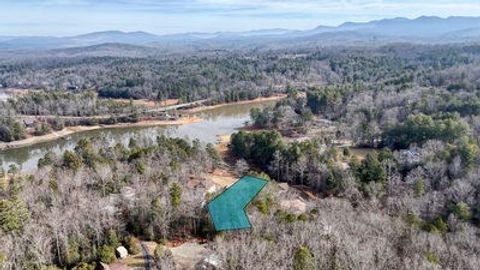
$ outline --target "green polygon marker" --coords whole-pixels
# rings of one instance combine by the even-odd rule
[[[245,210],[249,203],[254,199],[267,183],[266,180],[250,176],[244,176],[209,202],[207,207],[216,231],[225,231],[251,228],[251,224]]]

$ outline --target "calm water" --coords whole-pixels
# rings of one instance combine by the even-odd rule
[[[0,151],[0,164],[6,169],[12,164],[16,165],[26,172],[32,171],[36,168],[38,160],[42,157],[49,151],[59,154],[66,150],[73,149],[77,141],[83,137],[90,137],[99,138],[111,145],[118,143],[128,144],[130,138],[135,138],[141,140],[153,140],[159,135],[164,134],[169,136],[186,138],[191,140],[198,139],[202,142],[207,143],[215,143],[218,139],[217,135],[227,135],[231,134],[243,126],[245,122],[250,120],[249,115],[250,109],[256,107],[264,107],[269,105],[273,105],[276,101],[268,101],[260,103],[252,104],[234,105],[230,105],[204,112],[193,114],[207,120],[203,122],[178,126],[144,127],[99,130],[89,131],[73,134],[62,139],[54,141],[16,149],[9,149]]]

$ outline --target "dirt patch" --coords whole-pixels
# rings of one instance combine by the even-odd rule
[[[150,108],[160,107],[160,103],[158,103],[152,100],[144,99],[133,100],[127,99],[109,99],[109,100],[120,103],[124,104],[128,104],[131,102],[133,105],[138,106],[142,106]]]
[[[369,148],[368,148],[350,148],[350,150],[353,156],[355,156],[359,161],[364,160],[369,153],[373,153],[377,150]]]
[[[219,154],[222,158],[226,157],[228,154],[229,149],[228,148],[229,142],[230,144],[231,136],[229,135],[219,135],[218,138],[218,142],[215,146],[215,148]]]
[[[125,265],[131,269],[145,269],[145,262],[144,257],[142,253],[140,253],[128,257],[119,261],[118,263],[121,264]]]
[[[228,103],[224,103],[215,105],[207,106],[201,106],[186,110],[184,110],[188,113],[196,113],[210,110],[219,108],[230,105],[239,104],[251,104],[263,102],[268,101],[273,101],[282,99],[286,97],[288,95],[284,94],[280,94],[282,95],[276,95],[268,97],[261,97],[251,100],[246,100]]]
[[[127,104],[131,102],[133,103],[131,104],[138,106],[142,106],[150,108],[154,108],[161,107],[176,105],[178,104],[180,100],[178,99],[168,99],[160,101],[149,100],[147,99],[142,99],[134,100],[130,101],[130,99],[110,99],[112,100],[121,103]]]
[[[212,172],[208,176],[210,181],[219,186],[223,188],[223,187],[227,187],[231,185],[236,181],[237,181],[237,177],[233,175],[234,174],[226,169],[221,168],[217,168]]]
[[[208,177],[208,181],[221,188],[227,187],[234,183],[238,178],[236,177],[228,166],[224,166],[217,168],[212,172],[209,173]],[[219,154],[221,158],[225,161],[225,159],[229,158],[228,149],[228,145],[230,142],[230,135],[218,135],[218,142],[215,146],[215,148]]]
[[[160,102],[160,105],[163,106],[170,106],[179,104],[180,100],[178,99],[167,99],[165,100]]]
[[[124,265],[128,267],[130,269],[145,269],[145,260],[143,252],[142,251],[136,254],[131,254],[126,258],[119,260],[116,261],[116,264],[120,265]],[[146,241],[148,242],[143,242],[147,249],[149,254],[153,256],[155,249],[158,244],[152,241]],[[138,245],[140,245],[140,241],[138,240],[137,239]]]
[[[201,260],[207,256],[209,252],[205,245],[200,244],[196,242],[188,242],[183,244],[176,247],[170,249],[177,266],[177,269],[183,270],[184,269],[195,269],[195,265]]]
[[[172,253],[173,257],[178,269],[194,269],[195,265],[201,260],[207,256],[209,252],[206,247],[205,242],[200,239],[188,239],[186,242],[184,238],[182,241],[169,241],[166,246]],[[145,263],[143,253],[142,253],[132,255],[127,258],[117,261],[118,264],[127,265],[131,269],[144,269]],[[158,244],[150,241],[151,242],[143,242],[146,247],[147,247],[149,254],[153,255]]]
[[[231,139],[231,135],[218,135],[217,138],[218,138],[217,143],[215,146],[216,151],[225,163],[228,166],[232,167],[234,166],[237,159],[230,153],[229,146]]]

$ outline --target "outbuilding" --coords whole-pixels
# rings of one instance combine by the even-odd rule
[[[122,259],[127,257],[128,256],[128,252],[126,248],[123,246],[119,246],[116,250],[116,255],[118,258],[122,258]]]

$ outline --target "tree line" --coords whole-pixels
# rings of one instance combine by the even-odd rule
[[[127,146],[120,144],[109,146],[98,140],[86,138],[80,140],[75,148],[60,155],[48,153],[38,161],[38,169],[33,176],[21,174],[13,165],[8,172],[1,172],[0,205],[0,238],[2,242],[0,249],[0,264],[6,267],[11,266],[15,269],[45,269],[47,265],[72,269],[89,269],[99,262],[111,263],[115,258],[115,248],[122,244],[135,254],[139,252],[137,244],[131,237],[135,236],[163,243],[171,238],[195,235],[200,236],[211,233],[211,227],[206,221],[206,214],[201,208],[199,202],[203,200],[203,191],[199,188],[194,190],[187,187],[190,178],[203,179],[205,173],[215,167],[217,163],[210,146],[205,147],[197,141],[191,142],[181,139],[158,137],[155,143],[132,139]]]

